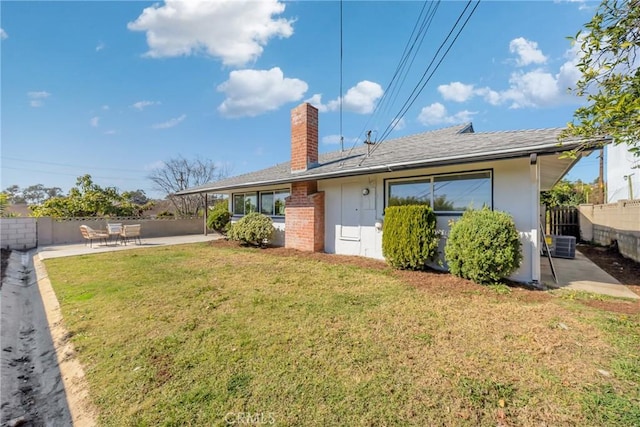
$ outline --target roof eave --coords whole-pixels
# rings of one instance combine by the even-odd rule
[[[293,175],[277,179],[248,182],[225,186],[218,186],[212,185],[205,188],[196,188],[179,192],[175,195],[189,195],[205,193],[226,192],[237,189],[284,184],[312,180],[321,180],[371,174],[373,173],[388,172],[426,167],[446,166],[454,164],[465,164],[496,160],[503,160],[526,157],[533,153],[540,154],[555,154],[579,148],[585,141],[574,141],[561,144],[557,143],[496,151],[477,155],[463,155],[432,159],[379,165],[367,167],[361,167],[315,174],[309,173],[298,175]],[[602,142],[608,142],[604,138]]]

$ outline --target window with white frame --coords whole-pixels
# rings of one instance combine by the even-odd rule
[[[280,189],[278,190],[272,190],[256,192],[236,193],[232,194],[233,206],[233,214],[238,216],[245,215],[252,212],[260,212],[269,216],[285,216],[285,200],[290,194],[289,189]]]
[[[439,175],[393,180],[388,181],[387,190],[387,206],[392,206],[414,204],[425,204],[431,206],[436,213],[461,213],[470,208],[479,209],[486,206],[492,209],[492,171],[480,171],[454,174]]]

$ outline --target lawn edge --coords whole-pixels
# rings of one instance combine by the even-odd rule
[[[82,365],[76,355],[75,349],[70,339],[70,335],[64,324],[59,302],[53,289],[45,266],[36,253],[33,257],[33,262],[36,278],[55,351],[63,384],[65,391],[68,408],[72,418],[74,427],[97,426],[96,416],[97,411],[90,400],[89,388]]]

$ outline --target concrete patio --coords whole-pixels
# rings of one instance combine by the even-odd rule
[[[615,297],[635,299],[640,299],[640,296],[632,291],[606,272],[600,268],[576,249],[575,255],[575,259],[553,258],[552,259],[558,280],[558,284],[554,281],[548,259],[545,257],[541,258],[541,273],[542,281],[546,286],[554,288],[568,289],[593,293]]]
[[[77,244],[55,245],[44,246],[37,248],[37,254],[40,260],[63,257],[127,250],[163,246],[193,243],[206,242],[216,240],[223,237],[216,233],[207,235],[200,234],[176,236],[148,238],[142,238],[142,244],[136,244],[132,242],[126,244],[112,242],[108,244],[94,242],[92,246],[83,243]]]

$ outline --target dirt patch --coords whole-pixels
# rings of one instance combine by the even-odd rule
[[[515,298],[527,302],[543,302],[552,297],[548,294],[528,287],[522,284],[514,282],[507,283],[512,292],[508,294],[499,294],[490,287],[479,285],[471,281],[454,276],[448,273],[434,270],[420,271],[396,270],[391,267],[384,261],[365,257],[330,254],[319,252],[309,252],[281,247],[268,247],[261,250],[271,255],[285,257],[311,259],[333,265],[347,265],[365,269],[382,270],[387,270],[396,277],[409,285],[445,296],[449,295],[454,296],[462,293],[477,294],[492,294],[499,298]],[[223,239],[210,242],[210,244],[217,247],[238,248],[246,247],[236,242]]]
[[[586,244],[578,244],[577,248],[580,252],[606,272],[618,280],[621,284],[625,285],[635,293],[640,295],[640,264],[631,259],[625,257],[620,254],[615,246],[608,247],[604,247]],[[631,315],[640,313],[640,300],[633,302],[618,300],[608,300],[604,301],[596,300],[583,301],[586,305],[604,310]]]
[[[578,244],[577,249],[589,259],[616,279],[621,283],[627,286],[634,286],[636,294],[640,290],[640,264],[629,258],[626,258],[620,254],[615,246],[609,247],[603,247],[585,244]]]

